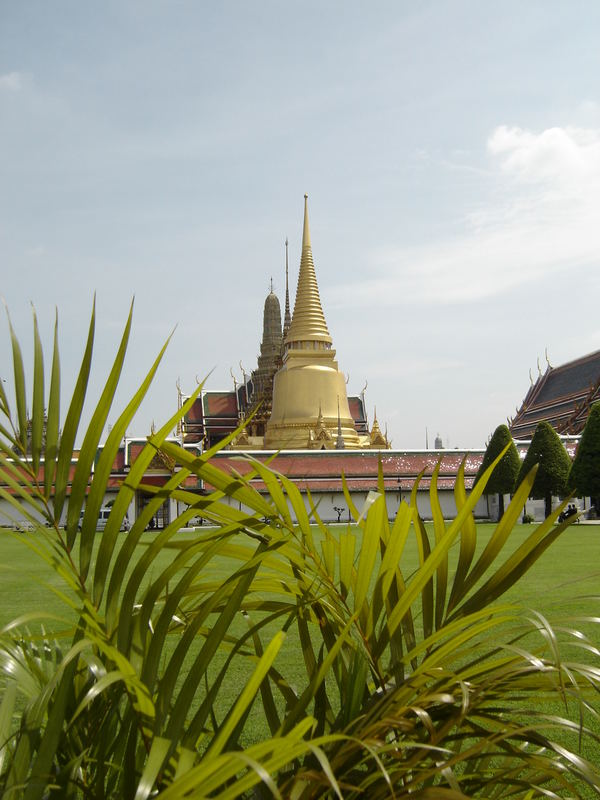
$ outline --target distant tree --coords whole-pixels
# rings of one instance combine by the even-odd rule
[[[600,509],[600,403],[596,403],[591,408],[569,475],[568,484],[570,489],[576,491],[579,496],[590,496],[597,513]]]
[[[497,427],[488,445],[481,465],[474,480],[476,485],[486,470],[508,444],[510,447],[496,467],[485,488],[485,495],[499,494],[499,513],[501,517],[504,512],[504,495],[514,491],[521,464],[518,453],[507,426],[503,424]]]
[[[548,517],[552,509],[551,501],[552,495],[564,495],[567,490],[567,482],[571,465],[570,459],[558,435],[548,422],[543,421],[538,424],[518,476],[517,484],[518,486],[535,464],[539,464],[537,475],[530,494],[533,498],[545,500],[545,516]]]

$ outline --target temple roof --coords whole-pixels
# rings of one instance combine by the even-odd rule
[[[369,434],[363,398],[362,396],[348,396],[348,403],[350,412],[354,421],[356,430],[360,434],[365,435]]]
[[[205,417],[216,417],[235,418],[237,421],[238,413],[237,402],[235,392],[231,391],[202,391],[202,404]]]
[[[434,468],[441,458],[438,486],[441,490],[453,488],[460,464],[466,455],[465,472],[465,487],[470,489],[483,458],[483,451],[468,453],[464,451],[390,451],[384,452],[368,451],[327,450],[329,451],[301,452],[288,451],[279,453],[269,465],[272,469],[287,476],[300,488],[308,488],[312,491],[339,491],[342,486],[342,472],[351,490],[373,490],[377,488],[378,465],[380,458],[386,488],[408,490],[412,489],[419,473],[424,472],[420,485],[423,489],[429,487]],[[213,463],[226,471],[235,470],[244,474],[252,469],[252,461],[239,454],[223,451],[215,455]],[[264,488],[261,479],[257,478],[251,482],[259,490]],[[251,457],[263,459],[269,456],[254,452]]]
[[[531,386],[521,406],[509,427],[512,436],[517,439],[531,439],[537,425],[542,420],[549,422],[559,434],[580,434],[585,426],[591,403],[600,399],[600,351],[597,351],[555,368],[549,365],[544,374],[539,376],[535,383]]]

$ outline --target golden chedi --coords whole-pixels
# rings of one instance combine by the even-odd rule
[[[290,326],[284,341],[283,364],[274,377],[271,416],[267,424],[264,441],[264,449],[349,448],[356,449],[362,446],[349,409],[344,375],[339,371],[321,304],[313,260],[308,217],[307,196],[305,194],[304,223],[301,260],[294,309]]]

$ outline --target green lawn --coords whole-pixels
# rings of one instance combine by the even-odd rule
[[[522,581],[509,593],[508,598],[546,612],[569,600],[571,604],[575,598],[585,598],[575,604],[582,611],[591,612],[590,604],[596,605],[588,596],[600,593],[600,525],[572,525],[555,543],[554,543]],[[53,595],[50,587],[58,588],[62,584],[52,569],[7,531],[0,531],[0,626],[28,611],[41,610],[50,612],[63,613],[65,604]],[[531,531],[532,527],[519,525],[514,528],[507,544],[507,553],[516,548]],[[406,576],[417,567],[417,553],[413,543],[409,541],[402,564]],[[478,524],[478,550],[481,551],[489,539],[494,526],[490,524]],[[165,550],[162,557],[167,564],[173,557],[172,550]],[[227,573],[228,563],[218,564],[221,575]]]
[[[533,569],[509,594],[507,598],[555,617],[565,612],[600,616],[598,589],[600,585],[600,525],[573,525],[552,546]],[[52,590],[60,587],[60,581],[52,569],[6,531],[0,533],[0,626],[28,612],[39,611],[58,615],[68,621],[69,615],[64,603]],[[277,666],[292,684],[306,679],[300,648],[290,635],[278,658]],[[232,692],[236,692],[245,681],[249,668],[246,661],[238,660],[233,663],[229,676]],[[513,531],[507,544],[507,553],[518,547],[532,530],[532,526],[517,525]],[[402,566],[406,578],[417,567],[417,553],[412,541],[407,546]],[[252,709],[251,725],[257,738],[267,733],[259,704]],[[494,528],[492,524],[478,524],[478,550],[482,551]],[[214,565],[222,577],[233,567],[224,560]],[[163,566],[173,558],[173,550],[166,550],[161,555]],[[273,623],[265,633],[265,639],[279,627]],[[238,631],[247,624],[240,619],[235,624]],[[32,542],[38,534],[31,534]]]

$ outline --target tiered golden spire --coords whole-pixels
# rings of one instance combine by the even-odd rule
[[[331,346],[332,340],[328,330],[321,304],[312,253],[307,203],[308,195],[305,194],[303,238],[302,243],[302,253],[292,322],[285,341],[286,347],[293,342],[319,341]]]
[[[337,429],[339,447],[356,448],[361,445],[349,407],[345,379],[339,369],[321,304],[312,253],[307,198],[305,194],[302,251],[294,310],[291,325],[286,337],[283,364],[274,377],[272,413],[266,428],[264,443],[266,449],[299,449],[336,446],[335,434]],[[320,416],[315,420],[315,401],[319,398]]]

